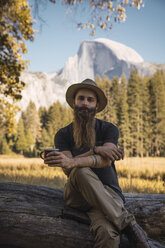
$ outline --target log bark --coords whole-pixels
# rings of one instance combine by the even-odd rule
[[[57,248],[93,248],[93,239],[89,231],[89,220],[86,214],[75,209],[70,208],[65,205],[63,198],[63,191],[59,189],[14,183],[0,183],[0,247],[5,248]],[[165,195],[161,194],[125,194],[126,200],[126,208],[135,215],[137,221],[145,230],[148,234],[151,248],[161,248],[165,247]],[[123,234],[122,236],[120,248],[128,248],[129,244],[127,239]]]

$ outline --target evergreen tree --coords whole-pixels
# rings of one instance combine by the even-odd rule
[[[130,138],[130,155],[133,156],[139,156],[141,153],[140,144],[141,146],[142,128],[142,111],[141,92],[141,79],[138,74],[137,70],[132,70],[130,76],[128,83],[128,106],[129,106],[128,110],[129,118]]]
[[[128,109],[127,96],[127,82],[125,76],[126,75],[122,75],[120,88],[121,95],[119,104],[118,121],[118,126],[120,134],[119,139],[119,145],[124,151],[125,156],[127,157],[129,154],[129,148],[128,146],[130,142],[129,125]]]
[[[35,145],[35,140],[32,133],[30,129],[27,129],[25,133],[26,148],[26,151],[27,155],[31,155],[33,152]]]
[[[46,126],[46,125],[48,121],[48,112],[46,108],[44,107],[40,107],[38,111],[39,117],[40,117],[41,127],[42,129],[47,127]]]
[[[30,130],[36,143],[40,142],[41,132],[41,125],[39,115],[36,108],[35,103],[34,104],[31,100],[26,110],[22,114],[22,116],[24,124],[25,132],[28,130]]]
[[[8,144],[5,136],[3,134],[3,136],[0,140],[0,154],[10,154],[12,152]]]
[[[119,78],[115,77],[112,80],[112,87],[110,88],[111,102],[111,107],[112,105],[111,111],[112,115],[111,113],[111,120],[114,124],[118,125],[119,117],[119,110],[120,96],[121,98],[120,91],[120,87]]]
[[[43,149],[48,148],[52,148],[53,146],[52,142],[51,144],[51,139],[46,129],[44,127],[42,130],[41,136],[41,140],[39,148],[42,150]]]
[[[21,154],[25,153],[23,152],[26,151],[26,142],[24,128],[23,121],[21,117],[20,118],[18,122],[17,129],[17,134],[15,146],[17,152],[20,152]]]
[[[141,144],[143,148],[143,155],[148,156],[150,155],[151,143],[150,137],[151,137],[150,119],[150,107],[149,96],[149,92],[148,85],[149,77],[144,77],[143,79],[143,83],[142,100],[143,108],[142,112],[143,118],[143,130],[142,135]]]
[[[47,118],[46,129],[47,130],[49,135],[51,139],[51,146],[54,146],[54,136],[57,131],[61,128],[65,126],[71,122],[73,118],[73,116],[71,110],[70,110],[64,106],[58,101],[53,104],[53,105],[49,107],[48,112]]]
[[[152,77],[150,81],[149,82],[150,102],[150,113],[151,111],[150,120],[152,132],[151,137],[151,146],[152,146],[151,150],[151,154],[155,156],[164,155],[165,141],[165,90],[164,73],[161,71],[157,71]]]
[[[104,110],[97,114],[97,117],[103,120],[107,121],[112,122],[113,116],[112,102],[111,99],[110,91],[112,84],[110,80],[106,77],[105,76],[102,80],[101,78],[97,76],[95,79],[95,81],[98,86],[99,87],[103,90],[107,98],[107,105]]]

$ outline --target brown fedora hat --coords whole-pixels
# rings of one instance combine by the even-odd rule
[[[98,112],[102,111],[106,106],[107,104],[107,99],[104,93],[97,85],[93,80],[89,79],[86,79],[80,83],[74,84],[73,84],[67,89],[66,96],[66,100],[68,104],[69,104],[71,108],[74,108],[74,99],[76,94],[78,90],[83,89],[89,89],[95,92],[96,95],[98,99],[99,105],[97,111]]]

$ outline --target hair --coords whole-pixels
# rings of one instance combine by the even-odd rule
[[[75,106],[74,111],[73,131],[73,136],[75,144],[77,148],[83,147],[87,147],[90,148],[95,146],[96,137],[95,136],[95,121],[94,117],[96,112],[96,108],[91,108],[93,109],[88,110],[88,113],[84,115],[81,112],[81,108]]]

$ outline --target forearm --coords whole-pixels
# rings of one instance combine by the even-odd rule
[[[86,167],[97,168],[101,168],[106,167],[111,165],[111,161],[108,159],[106,159],[100,156],[100,155],[89,155],[91,156],[84,156],[78,157],[78,156],[73,158],[74,163],[74,167]],[[92,151],[90,151],[91,154],[94,152]]]
[[[69,169],[67,168],[62,168],[64,173],[65,173],[68,177],[71,171],[74,167],[86,167],[97,168],[101,168],[112,165],[111,164],[111,161],[101,157],[100,155],[96,155],[93,153],[93,149],[90,149],[88,152],[78,155],[74,157],[72,157],[73,161],[73,167]]]

